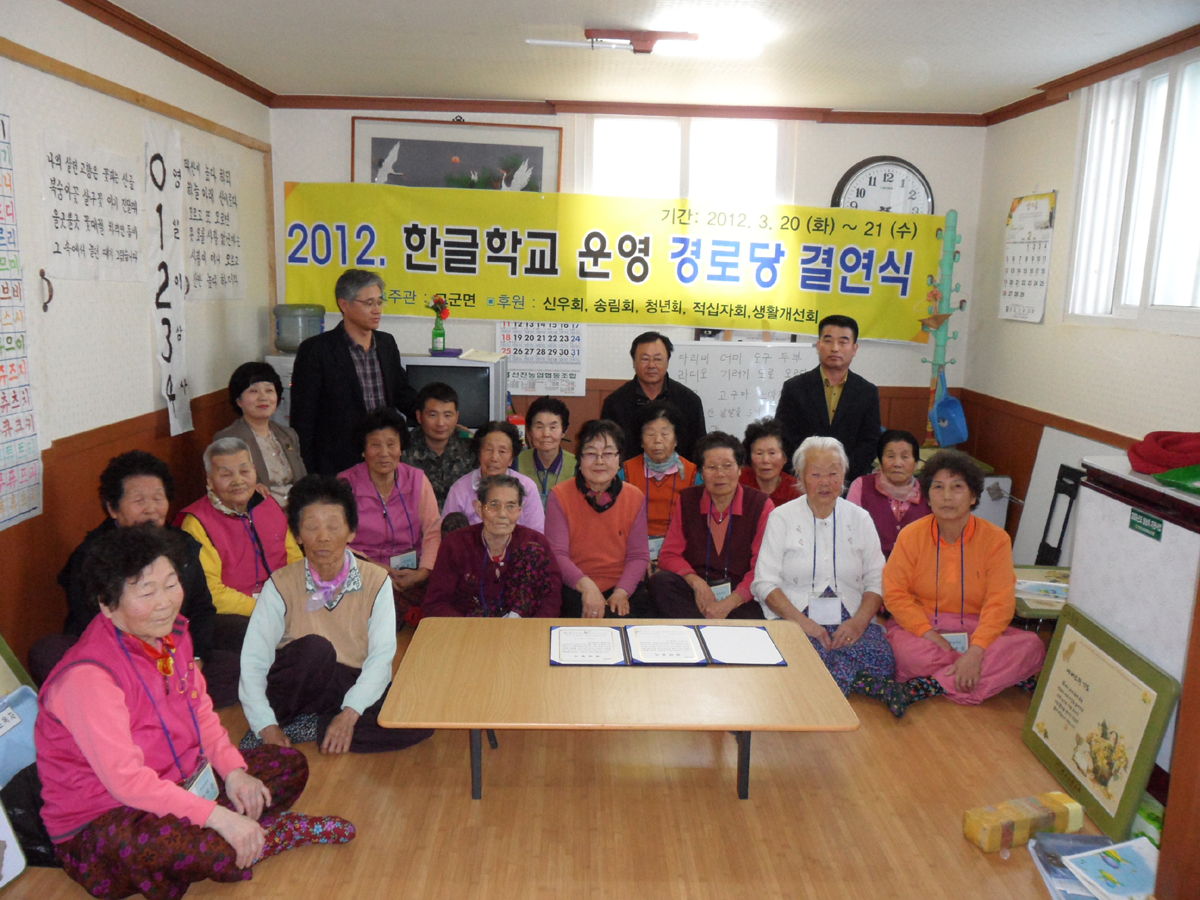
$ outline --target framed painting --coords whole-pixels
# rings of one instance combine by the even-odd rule
[[[559,126],[497,125],[466,122],[352,117],[352,181],[405,186],[558,193],[560,187],[562,130]]]
[[[1061,614],[1023,730],[1023,739],[1070,795],[1080,802],[1093,822],[1116,842],[1126,838],[1144,792],[1181,687],[1175,679],[1110,634],[1068,603]]]

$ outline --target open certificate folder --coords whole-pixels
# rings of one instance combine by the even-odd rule
[[[626,665],[627,661],[622,638],[622,628],[618,626],[604,627],[555,626],[551,630],[550,660],[552,664],[593,666],[616,665]]]
[[[707,665],[708,661],[695,627],[680,625],[638,625],[625,627],[632,662],[639,664],[664,665]]]
[[[700,627],[700,632],[711,661],[716,664],[761,666],[776,665],[787,665],[766,628],[761,626],[745,627],[709,625]]]

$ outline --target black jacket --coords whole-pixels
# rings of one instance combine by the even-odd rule
[[[635,377],[608,396],[603,403],[601,417],[615,421],[625,431],[625,445],[622,460],[637,456],[642,452],[639,420],[641,408],[651,402],[644,393]],[[663,387],[656,400],[664,400],[674,405],[683,415],[686,425],[676,436],[678,453],[682,457],[699,465],[699,461],[694,458],[693,449],[695,442],[706,433],[706,428],[703,404],[699,396],[689,388],[665,376]]]
[[[199,542],[185,532],[168,526],[186,545],[188,557],[183,571],[178,574],[185,593],[181,613],[188,618],[195,656],[202,659],[207,657],[212,647],[216,611],[199,557],[202,548]],[[88,600],[82,575],[83,563],[92,545],[102,536],[118,527],[113,518],[107,518],[101,525],[89,532],[81,543],[72,553],[58,576],[58,582],[66,593],[68,612],[64,630],[67,634],[80,636],[98,612],[97,604]]]
[[[300,345],[293,368],[290,421],[299,438],[301,454],[308,472],[335,475],[362,461],[362,448],[354,442],[354,428],[367,412],[361,384],[348,346],[344,325],[340,322],[334,329],[307,339]],[[409,384],[394,337],[377,329],[373,338],[383,378],[386,405],[395,408],[413,422],[416,393]]]
[[[803,440],[811,436],[831,436],[842,442],[850,461],[847,483],[871,471],[879,438],[882,433],[878,387],[853,372],[849,371],[832,423],[829,419],[822,374],[820,366],[789,379],[783,385],[776,417],[782,429],[789,459]]]

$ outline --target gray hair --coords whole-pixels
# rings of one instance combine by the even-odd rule
[[[335,286],[335,299],[353,302],[362,290],[370,286],[378,286],[382,293],[386,291],[385,284],[380,275],[375,272],[361,269],[347,269],[338,279]]]
[[[250,448],[244,441],[235,437],[227,437],[216,440],[209,445],[204,452],[203,457],[204,468],[207,475],[211,475],[214,458],[220,456],[231,456],[244,451],[250,454]]]
[[[804,440],[794,453],[792,461],[793,470],[797,477],[802,480],[808,454],[812,452],[834,452],[838,456],[844,472],[849,469],[849,460],[842,443],[835,438],[823,436],[810,436]]]
[[[518,492],[519,502],[523,506],[526,496],[525,489],[520,480],[510,474],[500,474],[482,478],[476,493],[478,501],[482,504],[486,504],[489,491],[495,488],[513,488]]]

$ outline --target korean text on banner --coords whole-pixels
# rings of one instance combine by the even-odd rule
[[[815,334],[819,318],[834,312],[856,317],[862,337],[925,342],[920,319],[928,314],[927,283],[937,273],[943,217],[787,206],[713,211],[684,201],[348,184],[286,184],[287,302],[319,304],[336,311],[333,290],[337,278],[347,266],[376,270],[387,283],[385,313],[423,315],[430,296],[443,293],[458,318],[735,328]]]

